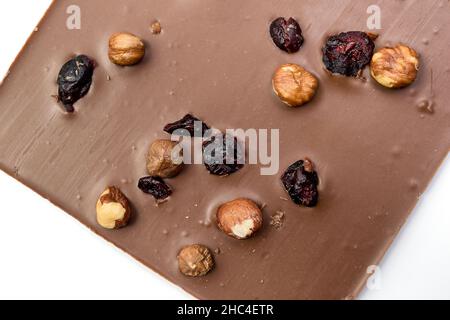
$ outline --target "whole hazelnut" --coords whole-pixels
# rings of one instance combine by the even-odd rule
[[[97,217],[97,221],[99,225],[107,229],[118,229],[127,225],[131,216],[131,208],[128,200],[125,195],[121,192],[119,188],[113,186],[107,188],[100,196],[97,202],[96,207]]]
[[[179,269],[181,273],[187,276],[194,277],[199,277],[204,276],[210,272],[214,267],[214,260],[211,251],[206,247],[202,245],[195,244],[184,247],[179,253],[177,258],[178,258]]]
[[[109,58],[114,64],[122,66],[129,66],[134,65],[140,62],[143,58],[145,54],[145,46],[142,40],[138,37],[130,33],[116,33],[111,36],[109,40]]]
[[[277,96],[287,105],[291,107],[297,107],[305,104],[311,100],[315,96],[318,85],[318,81],[316,77],[299,65],[293,64],[284,64],[274,74],[272,83],[273,85],[273,89]]]
[[[226,203],[219,207],[217,214],[217,223],[219,228],[225,233],[230,236],[240,240],[247,239],[253,236],[263,225],[263,215],[261,210],[256,203],[247,199],[239,199]]]
[[[419,56],[415,50],[403,45],[398,45],[395,47],[386,47],[381,49],[373,55],[371,63],[371,73],[373,78],[380,84],[385,87],[394,89],[406,87],[413,83],[416,79],[419,68]]]
[[[170,140],[157,140],[152,143],[149,149],[147,157],[147,167],[148,173],[152,176],[157,176],[163,178],[170,178],[174,177],[180,173],[183,168],[182,155],[182,149],[180,148],[178,143]]]

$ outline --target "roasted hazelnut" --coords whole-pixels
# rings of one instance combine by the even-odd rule
[[[204,276],[210,272],[214,267],[214,260],[211,251],[206,247],[202,245],[195,244],[184,247],[178,254],[178,259],[179,269],[181,273],[187,276],[194,277],[199,277]]]
[[[415,50],[403,45],[398,45],[395,47],[386,47],[381,49],[373,55],[371,63],[371,73],[373,78],[380,84],[385,87],[394,89],[406,87],[413,83],[416,79],[419,68],[419,56]]]
[[[246,239],[251,237],[263,226],[263,215],[261,210],[256,203],[247,199],[238,199],[224,204],[217,210],[217,223],[219,228],[225,233],[230,236],[240,240]]]
[[[148,173],[152,176],[157,176],[163,178],[170,178],[174,177],[180,173],[183,168],[182,155],[182,149],[178,147],[179,145],[178,143],[170,140],[157,140],[150,146],[147,158],[147,167]]]
[[[145,54],[145,46],[142,40],[138,37],[132,34],[128,33],[117,33],[113,34],[109,40],[109,58],[114,64],[122,66],[129,66],[134,65],[140,62],[143,58]]]
[[[107,229],[118,229],[127,225],[131,216],[131,208],[128,200],[124,194],[118,188],[113,186],[114,187],[108,187],[100,196],[98,200],[96,206],[97,218],[98,224]]]
[[[273,78],[272,85],[273,83],[273,89],[277,96],[287,105],[291,107],[296,107],[301,106],[312,100],[318,87],[318,81],[316,77],[299,65],[293,64],[284,64],[276,72]]]

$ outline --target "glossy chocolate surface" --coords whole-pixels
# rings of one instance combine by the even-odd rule
[[[60,0],[53,4],[15,63],[0,89],[0,168],[16,178],[146,265],[200,299],[343,299],[356,297],[365,284],[368,267],[379,262],[450,149],[450,98],[449,83],[450,5],[448,1],[360,1],[232,0],[226,1]],[[182,117],[190,112],[216,128],[280,128],[280,174],[273,176],[260,176],[260,166],[249,165],[227,178],[210,175],[203,165],[190,165],[177,177],[168,181],[175,191],[169,201],[156,207],[153,198],[137,189],[138,179],[146,175],[146,155],[149,145],[157,138],[170,138],[163,130],[165,125]],[[351,30],[367,30],[367,7],[375,2],[382,10],[382,29],[376,43],[377,48],[388,44],[405,43],[421,53],[422,66],[417,81],[409,88],[395,91],[384,89],[371,79],[368,68],[364,71],[365,80],[332,76],[323,69],[321,49],[328,35]],[[251,240],[239,241],[228,237],[215,226],[214,217],[219,204],[243,196],[264,205],[264,228]],[[56,79],[61,66],[76,54],[86,54],[97,62],[92,86],[88,94],[75,104],[76,113],[66,116],[52,96],[57,93]],[[319,78],[319,91],[313,101],[301,108],[288,108],[272,92],[271,81],[274,71],[283,63],[298,63]],[[317,208],[302,208],[287,200],[280,179],[282,172],[292,163],[307,156],[314,162],[320,178],[320,199]],[[129,226],[115,231],[104,230],[96,224],[95,205],[98,197],[107,185],[118,185],[133,204],[135,213]],[[147,55],[138,66],[122,68],[112,64],[108,58],[108,40],[111,34],[121,31],[134,33],[146,41]],[[179,273],[176,256],[182,246],[199,242],[220,253],[215,255],[216,269],[204,278],[188,278]],[[305,43],[298,53],[290,55],[275,47],[269,33],[270,23],[279,16],[295,17],[302,27]],[[68,30],[66,8],[74,4],[82,8],[81,30]],[[270,219],[278,210],[285,213],[284,225],[278,229],[270,225]],[[154,36],[149,29],[154,20],[161,21],[162,33]]]

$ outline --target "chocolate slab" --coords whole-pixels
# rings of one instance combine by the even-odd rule
[[[391,243],[449,150],[450,144],[450,97],[449,84],[450,3],[443,0],[373,1],[328,1],[265,0],[227,1],[61,0],[54,3],[18,58],[0,89],[0,168],[28,186],[143,263],[197,297],[204,299],[343,299],[356,297],[365,284],[367,267],[378,263]],[[302,208],[287,200],[278,176],[260,176],[259,166],[249,165],[226,179],[209,175],[203,165],[189,165],[180,176],[169,181],[175,192],[169,202],[156,207],[152,198],[137,189],[137,180],[146,174],[145,155],[149,144],[156,138],[168,138],[161,128],[190,112],[217,128],[280,128],[281,169],[306,156],[314,160],[321,180],[319,206],[312,209]],[[321,59],[321,48],[327,36],[341,31],[366,30],[367,7],[378,4],[382,11],[382,29],[376,47],[400,42],[412,46],[421,54],[422,67],[417,82],[405,90],[389,91],[376,84],[365,70],[366,80],[330,76],[324,69]],[[265,227],[254,239],[240,241],[227,237],[214,226],[213,217],[219,204],[238,197],[247,197],[267,206],[264,210]],[[77,105],[75,115],[65,115],[52,96],[57,93],[56,80],[61,65],[74,55],[83,53],[97,61],[92,89]],[[298,63],[315,74],[320,82],[318,96],[305,107],[294,109],[282,105],[272,92],[271,79],[276,68],[283,63]],[[96,224],[95,201],[106,185],[119,185],[133,203],[135,214],[131,224],[122,230],[105,231]],[[131,32],[146,40],[148,52],[142,64],[127,68],[116,67],[107,59],[108,36],[119,31]],[[176,256],[182,245],[200,243],[221,251],[215,257],[217,268],[205,278],[187,278],[178,272]],[[278,49],[270,38],[268,28],[271,21],[279,16],[296,17],[302,27],[306,41],[299,53],[289,55]],[[66,7],[77,4],[82,12],[81,30],[67,30]],[[270,216],[282,210],[286,218],[280,230],[270,226]],[[160,20],[163,32],[154,36],[148,28],[154,20]],[[423,100],[432,103],[433,111],[420,109]]]

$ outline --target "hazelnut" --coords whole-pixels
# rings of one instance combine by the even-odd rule
[[[116,187],[108,187],[100,196],[96,204],[97,220],[99,224],[103,227],[107,229],[118,229],[126,226],[130,218],[131,214],[131,208],[128,200],[124,194]]]
[[[398,45],[394,48],[388,47],[381,49],[373,55],[371,63],[371,73],[373,78],[380,84],[385,87],[394,89],[408,86],[415,81],[419,68],[419,57],[416,51],[404,45]]]
[[[178,259],[179,269],[181,273],[187,276],[193,277],[197,277],[204,276],[210,272],[214,267],[214,260],[211,251],[206,247],[202,245],[194,244],[195,245],[190,245],[183,248],[178,255]]]
[[[277,96],[286,104],[291,107],[296,107],[304,105],[314,97],[318,86],[318,81],[316,77],[299,65],[293,64],[284,64],[276,72],[273,78],[272,85],[273,83],[273,89]]]
[[[263,226],[263,215],[261,210],[256,203],[247,199],[238,199],[224,204],[218,209],[217,216],[217,223],[219,228],[225,233],[230,236],[240,240],[246,239],[251,237]]]
[[[174,177],[180,173],[183,168],[182,155],[182,149],[178,147],[179,143],[169,140],[157,140],[150,146],[147,158],[147,167],[148,173],[152,176],[157,176],[163,178],[170,178]]]
[[[129,66],[134,65],[140,62],[143,58],[145,54],[145,46],[142,40],[136,36],[132,34],[128,33],[117,33],[113,34],[109,40],[109,58],[114,64],[122,66]]]

